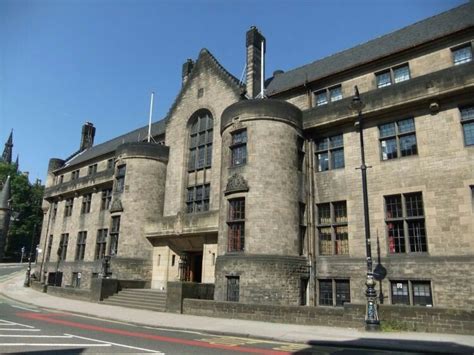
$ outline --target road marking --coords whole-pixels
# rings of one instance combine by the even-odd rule
[[[246,344],[257,344],[261,342],[258,340],[249,339],[233,337],[223,336],[221,337],[220,337],[200,339],[200,341],[206,342],[212,344],[218,344],[230,346],[234,347]]]
[[[23,338],[72,338],[72,336],[66,335],[19,335],[11,334],[5,335],[7,334],[1,334],[0,337],[6,337],[10,338],[14,337]]]
[[[37,313],[40,313],[41,311],[34,309],[23,307],[15,305],[12,305],[10,306],[16,308],[29,311]]]
[[[38,347],[42,346],[57,347],[82,347],[80,348],[87,347],[109,347],[112,345],[108,344],[90,344],[70,343],[0,343],[0,347],[7,346],[30,346],[30,347],[34,346]]]
[[[272,348],[275,349],[273,350],[292,352],[291,353],[300,351],[304,349],[307,349],[311,346],[303,344],[295,344],[287,343],[289,344],[282,345],[279,347]]]
[[[151,352],[157,354],[161,354],[165,354],[157,350],[148,349],[131,346],[123,344],[109,342],[96,339],[79,336],[69,334],[65,334],[65,335],[69,335],[75,338],[103,343],[110,345],[132,349],[137,350],[148,352]]]
[[[24,328],[19,329],[15,329],[11,328],[7,329],[3,328],[0,328],[1,331],[40,331],[40,329],[22,329]]]
[[[16,325],[28,328],[36,328],[33,326],[27,325],[19,323],[17,323],[5,320],[0,320],[0,321],[4,322],[8,322],[4,324],[7,325]],[[0,325],[1,327],[1,323]]]

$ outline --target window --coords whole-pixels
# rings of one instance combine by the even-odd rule
[[[417,154],[417,145],[414,120],[413,118],[409,118],[385,124],[379,126],[380,142],[382,156],[382,160],[388,160]]]
[[[207,113],[202,113],[195,118],[191,124],[190,143],[190,147],[188,167],[188,171],[194,171],[208,167],[211,167],[212,163],[212,153],[213,131],[213,118]]]
[[[239,302],[239,298],[240,288],[239,283],[240,285],[240,277],[238,276],[226,276],[227,282],[227,298],[226,300],[230,302]]]
[[[474,106],[472,106],[468,107],[460,108],[461,118],[461,123],[463,128],[464,136],[464,142],[466,146],[473,145],[474,145]]]
[[[61,261],[65,261],[67,254],[68,241],[69,235],[68,233],[63,233],[65,234],[61,234],[59,247],[58,250],[58,260]]]
[[[64,175],[60,175],[59,180],[59,184],[62,184],[64,181]]]
[[[380,88],[392,85],[393,83],[397,83],[405,81],[410,79],[410,72],[408,63],[403,65],[391,68],[380,72],[375,74],[377,84],[377,88]]]
[[[117,169],[115,179],[115,191],[120,193],[124,191],[124,186],[126,170],[126,165],[124,164],[117,167]]]
[[[334,102],[342,99],[343,98],[341,85],[338,85],[333,87],[320,90],[314,93],[316,106],[321,106],[326,104],[329,102]]]
[[[318,218],[317,221],[317,226],[319,237],[319,255],[348,255],[349,251],[348,230],[346,201],[336,202],[320,204],[317,205]]]
[[[112,169],[114,166],[114,159],[112,158],[113,159],[108,159],[107,162],[107,169]]]
[[[345,164],[344,159],[344,155],[343,134],[333,136],[320,139],[316,143],[316,148],[317,168],[319,172],[324,171],[341,168],[344,168]]]
[[[75,288],[80,288],[81,273],[79,272],[73,272],[72,275],[72,281],[71,286]]]
[[[96,244],[95,255],[95,259],[100,259],[104,258],[106,249],[106,245],[108,232],[108,229],[99,229],[97,235]]]
[[[47,262],[51,261],[50,260],[51,253],[53,241],[53,235],[50,235],[48,241],[46,253],[45,260]]]
[[[171,262],[171,266],[175,266],[176,259],[176,255],[173,254],[172,257]]]
[[[319,284],[319,305],[332,306],[342,306],[346,303],[350,303],[350,284],[349,280],[343,279],[322,279],[318,280]],[[333,296],[335,293],[335,297]]]
[[[83,195],[81,210],[81,214],[83,214],[90,213],[91,205],[92,194],[91,193]]]
[[[85,250],[86,244],[87,232],[85,231],[80,231],[78,234],[77,240],[76,251],[75,260],[78,261],[84,260]]]
[[[428,306],[432,306],[433,302],[432,301],[431,286],[430,281],[416,281],[401,280],[397,281],[391,281],[391,296],[392,304],[411,305]]]
[[[299,255],[304,255],[305,245],[306,228],[305,217],[305,213],[306,205],[303,203],[299,203]]]
[[[67,217],[71,216],[72,214],[73,207],[73,203],[74,199],[72,198],[67,198],[65,202],[65,209],[64,216]]]
[[[427,252],[427,245],[423,207],[422,192],[403,194],[399,195],[385,196],[385,205],[386,221],[389,249],[390,254],[413,252]]]
[[[228,252],[242,251],[244,250],[245,232],[245,198],[238,198],[236,199],[229,200],[229,209],[227,225],[228,225]]]
[[[71,181],[76,180],[79,178],[79,170],[75,170],[71,172]]]
[[[247,130],[244,129],[236,132],[232,133],[232,139],[230,148],[231,150],[231,167],[240,166],[246,164],[247,160]]]
[[[89,176],[92,175],[96,174],[97,170],[97,168],[98,164],[93,164],[88,167],[88,174]]]
[[[471,44],[469,43],[459,47],[453,48],[452,51],[453,61],[454,65],[457,65],[465,63],[472,61],[472,51]]]
[[[113,256],[117,254],[118,248],[118,243],[120,228],[120,216],[113,216],[112,219],[110,235],[111,239],[110,240],[109,255]]]
[[[187,191],[187,213],[195,213],[199,212],[208,211],[209,209],[210,188],[210,184],[206,184],[204,185],[200,185],[188,188]]]
[[[300,305],[303,306],[307,305],[307,291],[309,279],[307,278],[300,278]]]
[[[298,171],[303,171],[304,161],[305,153],[304,138],[300,137],[297,138],[298,154]]]
[[[112,197],[112,189],[104,189],[103,191],[102,189],[101,202],[101,210],[107,210],[110,208]]]
[[[58,206],[58,202],[56,201],[52,203],[52,207],[51,216],[52,220],[54,221],[57,215]]]

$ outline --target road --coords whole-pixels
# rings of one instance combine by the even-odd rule
[[[0,296],[0,353],[69,354],[145,353],[164,354],[233,354],[241,353],[268,354],[403,354],[385,349],[372,350],[365,348],[344,347],[340,345],[332,346],[310,345],[222,335],[196,331],[190,331],[153,327],[101,319],[74,313],[61,312],[26,304]],[[5,278],[24,267],[5,267],[0,264],[0,278]]]

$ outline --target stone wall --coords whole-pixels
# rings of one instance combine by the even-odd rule
[[[292,324],[364,328],[365,305],[355,304],[346,304],[342,307],[308,307],[261,305],[190,299],[185,299],[183,303],[183,313],[202,316],[241,319]],[[455,310],[439,308],[383,305],[379,307],[379,312],[382,326],[390,329],[430,332],[463,334],[472,335],[474,331],[474,311]]]

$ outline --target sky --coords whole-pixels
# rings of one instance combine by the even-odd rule
[[[245,65],[245,32],[253,25],[257,26],[267,39],[266,78],[278,69],[287,71],[383,35],[462,4],[468,0],[238,0],[0,0],[0,150],[13,128],[14,142],[14,157],[20,155],[20,170],[30,172],[30,181],[45,180],[49,158],[65,158],[79,148],[81,127],[88,120],[96,126],[95,145],[148,124],[151,91],[155,92],[153,122],[164,118],[180,89],[182,64],[189,58],[196,59],[201,48],[207,48],[228,71],[240,79]]]

